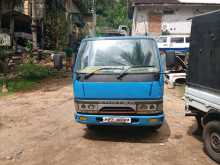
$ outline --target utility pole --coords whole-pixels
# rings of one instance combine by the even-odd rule
[[[2,24],[2,17],[3,11],[2,13],[3,7],[3,2],[4,1],[0,0],[0,30],[1,32]]]
[[[13,13],[15,5],[14,1],[11,1],[10,4],[11,11],[10,16],[10,29],[11,41],[11,45],[13,48],[14,44],[14,30],[15,26],[14,15]]]
[[[92,0],[92,10],[91,10],[93,17],[93,26],[92,35],[95,36],[96,36],[96,16],[97,18],[96,13],[95,0]]]
[[[33,46],[33,50],[36,50],[38,48],[37,45],[37,20],[36,16],[37,18],[36,13],[36,0],[32,0],[32,32]]]

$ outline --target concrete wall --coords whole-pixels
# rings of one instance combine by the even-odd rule
[[[142,34],[146,34],[144,33],[148,32],[148,8],[142,7],[136,7],[134,8],[133,21],[132,30],[132,34],[137,35]]]
[[[196,5],[190,6],[184,6],[186,5],[176,6],[171,5],[169,6],[150,6],[135,7],[134,12],[133,21],[132,34],[135,35],[142,35],[146,33],[149,33],[149,15],[154,13],[161,14],[162,18],[161,27],[161,34],[163,31],[167,31],[172,34],[190,34],[191,28],[191,21],[187,19],[196,15],[207,12],[213,11],[219,9],[220,9],[220,6],[194,6]],[[165,9],[171,9],[175,12],[172,14],[164,14]]]

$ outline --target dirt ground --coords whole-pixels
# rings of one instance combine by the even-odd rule
[[[152,132],[145,129],[125,128],[102,128],[94,132],[89,131],[84,125],[80,125],[73,121],[74,106],[73,101],[71,80],[64,80],[59,79],[48,82],[45,82],[42,88],[26,93],[20,93],[10,96],[0,98],[0,165],[71,165],[69,164],[79,165],[146,165],[216,165],[204,152],[201,137],[192,136],[192,131],[195,119],[184,116],[184,103],[182,99],[182,90],[178,88],[165,90],[165,105],[166,121],[162,128],[156,132]]]

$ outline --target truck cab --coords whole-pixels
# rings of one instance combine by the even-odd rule
[[[85,124],[90,128],[93,126],[102,125],[131,126],[150,126],[157,129],[162,125],[164,119],[163,106],[163,90],[164,86],[163,69],[160,59],[159,49],[155,40],[147,37],[106,37],[102,38],[94,38],[84,39],[81,44],[77,57],[74,74],[73,87],[74,85],[75,116],[75,120],[80,123]]]

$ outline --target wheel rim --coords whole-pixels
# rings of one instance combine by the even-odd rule
[[[217,152],[220,153],[220,135],[217,133],[213,132],[210,137],[211,143],[212,148]]]

